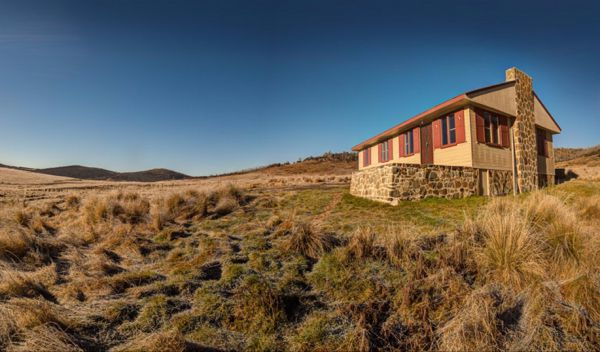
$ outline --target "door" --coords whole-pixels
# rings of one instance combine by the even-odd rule
[[[421,164],[433,164],[433,146],[432,131],[432,127],[431,123],[426,125],[425,125],[420,128],[421,134],[420,138],[421,148]]]

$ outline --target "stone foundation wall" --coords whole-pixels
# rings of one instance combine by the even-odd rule
[[[496,170],[489,170],[490,195],[494,196],[507,195],[513,193],[513,175],[512,171]]]
[[[393,163],[354,172],[352,176],[350,191],[352,195],[395,204],[400,200],[416,200],[431,197],[460,198],[478,194],[479,176],[478,170],[470,167],[464,167],[433,165],[419,165]]]

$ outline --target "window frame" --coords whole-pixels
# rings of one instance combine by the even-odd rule
[[[411,130],[404,133],[404,147],[403,145],[404,151],[404,156],[410,156],[415,154],[414,149],[414,130]]]
[[[487,145],[489,146],[502,148],[506,149],[511,147],[502,147],[502,135],[501,126],[500,122],[502,117],[506,122],[509,129],[510,127],[510,119],[506,116],[491,112],[486,110],[481,110],[481,116],[483,117],[484,125],[484,142],[478,142],[478,143]]]
[[[371,148],[369,147],[364,150],[363,151],[363,167],[370,166],[371,164]]]
[[[455,113],[451,113],[446,115],[441,118],[441,131],[442,129],[441,147],[443,148],[457,145],[456,126],[456,118]],[[451,128],[450,117],[453,123],[454,127]],[[454,141],[452,141],[452,132],[454,133],[453,138],[454,136]]]
[[[385,141],[381,143],[381,155],[380,157],[382,162],[386,162],[390,160],[389,157],[389,145],[388,141]]]
[[[536,128],[536,143],[537,155],[543,157],[549,157],[549,152],[547,156],[546,150],[547,146],[546,145],[547,141],[546,137],[546,131],[542,129]]]

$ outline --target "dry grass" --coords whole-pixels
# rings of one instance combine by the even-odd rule
[[[72,337],[61,329],[52,324],[45,325],[41,325],[25,331],[22,337],[21,336],[22,341],[12,347],[12,351],[29,351],[52,352],[60,351],[63,352],[83,352],[84,350],[74,341]]]
[[[68,189],[57,191],[59,184],[20,189],[23,198],[4,198],[0,204],[0,330],[0,350],[49,350],[182,351],[210,348],[224,350],[319,351],[342,350],[595,350],[600,342],[600,287],[599,186],[594,183],[573,182],[527,196],[496,199],[433,200],[401,203],[397,208],[352,197],[326,175],[301,175],[260,180],[244,175],[246,184],[195,180],[147,185],[100,183],[86,190]]]
[[[505,199],[497,199],[490,204],[477,223],[479,231],[476,235],[482,236],[482,249],[477,253],[478,262],[482,269],[488,282],[498,282],[510,287],[522,288],[541,279],[544,272],[541,249],[542,244],[540,239],[518,205]]]
[[[291,232],[283,245],[283,250],[297,253],[309,258],[316,259],[333,248],[336,242],[335,238],[330,234],[326,233],[316,225],[304,222],[300,222],[293,225]]]
[[[113,349],[114,352],[183,352],[187,350],[187,345],[183,336],[175,331],[168,331],[166,332],[158,332],[140,336],[126,344]]]

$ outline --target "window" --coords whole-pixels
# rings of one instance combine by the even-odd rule
[[[546,134],[544,130],[536,129],[537,152],[539,156],[548,156],[546,145]]]
[[[456,131],[455,118],[454,114],[449,114],[451,115],[446,116],[441,119],[442,125],[442,145],[448,145],[456,143]]]
[[[371,155],[371,150],[372,149],[368,148],[363,151],[363,165],[366,166],[370,165],[371,163],[371,158],[370,153]]]
[[[385,161],[384,162],[389,160],[389,152],[388,147],[389,145],[387,141],[381,143],[381,161]]]
[[[499,135],[499,119],[497,115],[493,115],[488,112],[484,112],[484,118],[485,138],[485,142],[490,144],[494,144],[498,145],[500,140]]]
[[[413,130],[410,131],[405,133],[404,144],[404,155],[409,155],[414,154],[414,145],[413,134]]]

